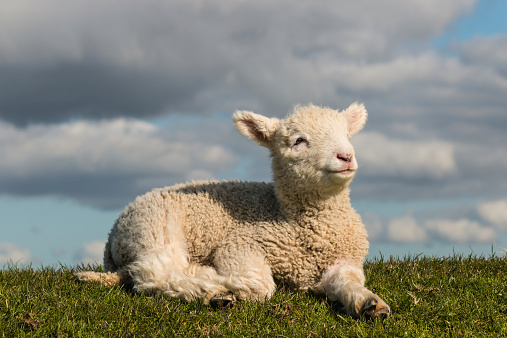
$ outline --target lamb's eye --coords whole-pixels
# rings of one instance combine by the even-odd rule
[[[294,146],[296,146],[304,142],[306,142],[306,141],[305,139],[300,137],[301,138],[299,138],[295,141]]]

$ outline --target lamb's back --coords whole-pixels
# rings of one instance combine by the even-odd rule
[[[179,206],[180,217],[186,237],[189,254],[194,261],[205,262],[213,250],[225,240],[230,234],[238,229],[246,235],[252,231],[260,224],[274,224],[281,218],[279,206],[272,183],[231,181],[213,182],[197,182],[171,187],[169,193]]]

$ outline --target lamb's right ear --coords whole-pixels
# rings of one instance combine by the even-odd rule
[[[270,118],[248,111],[236,111],[233,115],[233,121],[235,126],[238,130],[241,133],[262,146],[270,148],[272,144],[274,136],[281,122],[278,118]]]

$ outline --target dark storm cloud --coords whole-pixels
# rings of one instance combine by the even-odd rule
[[[120,68],[104,64],[81,64],[61,63],[50,68],[28,69],[0,68],[1,77],[0,84],[0,109],[2,118],[18,125],[24,125],[36,122],[56,122],[76,117],[97,118],[144,115],[148,117],[160,114],[169,103],[176,107],[191,99],[200,86],[206,85],[197,80],[186,77],[138,70],[125,67]]]
[[[398,53],[406,48],[412,49],[440,32],[459,15],[471,9],[472,1],[413,1],[409,3],[395,1],[365,2],[334,1],[317,4],[308,1],[241,2],[224,0],[214,3],[203,1],[109,1],[49,1],[44,3],[22,0],[3,4],[0,13],[0,73],[0,118],[19,125],[35,122],[56,122],[75,117],[98,118],[121,116],[147,117],[174,112],[201,113],[212,111],[229,111],[239,106],[267,113],[284,112],[294,103],[312,101],[330,105],[340,105],[349,99],[368,98],[368,87],[354,86],[356,74],[342,71],[335,66],[367,68],[397,58]],[[335,92],[336,87],[357,92],[350,96]],[[365,79],[367,83],[383,86],[377,79]]]

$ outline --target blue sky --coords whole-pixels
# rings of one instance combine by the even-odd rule
[[[507,3],[499,1],[377,1],[297,2],[282,1],[247,3],[231,1],[206,2],[156,1],[69,2],[54,0],[42,6],[37,1],[21,1],[0,4],[0,148],[0,265],[12,261],[23,264],[70,265],[101,260],[103,244],[118,213],[136,196],[156,187],[201,178],[270,180],[268,153],[235,132],[230,117],[234,109],[246,109],[272,116],[284,116],[294,104],[312,102],[342,110],[355,100],[364,102],[370,114],[366,129],[354,138],[360,169],[351,187],[353,203],[362,216],[371,237],[370,257],[416,254],[446,256],[454,252],[490,255],[492,250],[502,252],[507,245],[507,135],[507,60]]]
[[[458,19],[442,36],[449,38],[455,38],[461,40],[465,40],[473,38],[477,36],[488,36],[503,35],[507,30],[507,23],[504,19],[507,12],[507,5],[504,1],[494,0],[483,0],[477,2],[472,12],[469,13]]]

